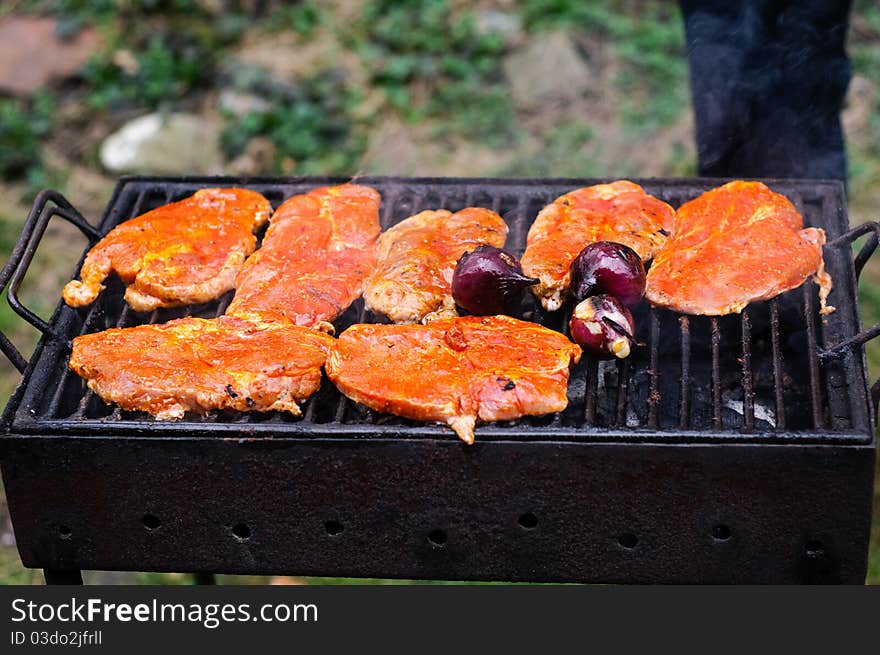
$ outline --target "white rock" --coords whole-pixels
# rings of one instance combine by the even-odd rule
[[[251,113],[266,112],[270,110],[272,106],[270,102],[264,97],[250,93],[242,92],[232,89],[225,89],[220,92],[218,103],[220,109],[228,112],[237,117],[242,117]]]
[[[477,15],[476,26],[477,31],[482,34],[496,34],[500,36],[507,42],[518,40],[523,35],[522,20],[517,14],[493,9],[482,11]]]
[[[178,175],[219,173],[222,169],[222,156],[219,143],[220,127],[215,123],[197,115],[177,113],[166,115],[155,113],[134,119],[106,138],[100,148],[100,161],[107,170],[116,173],[145,173]]]

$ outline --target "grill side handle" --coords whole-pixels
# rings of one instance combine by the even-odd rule
[[[59,192],[52,190],[43,190],[36,197],[22,229],[20,236],[0,274],[0,295],[8,286],[7,298],[12,309],[34,327],[50,338],[57,338],[51,326],[22,303],[18,296],[19,289],[50,220],[55,216],[59,216],[77,227],[89,240],[91,247],[100,237],[100,233]],[[20,373],[26,368],[27,362],[18,349],[5,334],[0,331],[0,349]]]
[[[864,266],[876,250],[880,241],[880,221],[869,221],[852,229],[829,243],[827,247],[850,247],[858,239],[867,236],[867,240],[853,260],[857,285]],[[824,361],[838,358],[855,348],[864,344],[880,335],[880,322],[875,324],[863,330],[853,336],[819,352],[820,359]],[[880,378],[871,386],[871,393],[875,416],[877,415],[877,408],[880,401]]]

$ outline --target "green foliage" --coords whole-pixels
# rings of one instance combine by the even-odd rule
[[[266,27],[269,31],[277,32],[291,30],[304,37],[310,36],[323,20],[323,13],[319,4],[307,0],[290,5],[284,4],[274,9],[267,17],[264,22]]]
[[[88,101],[91,106],[102,109],[119,104],[130,104],[141,107],[155,108],[166,102],[177,100],[195,88],[204,84],[209,80],[213,72],[212,58],[198,48],[188,48],[176,53],[158,37],[151,40],[146,49],[136,55],[136,66],[131,70],[126,70],[116,63],[101,56],[94,57],[84,68],[83,75],[89,88]]]
[[[538,177],[546,175],[548,171],[552,171],[553,175],[579,177],[597,177],[607,173],[596,160],[593,128],[583,123],[565,123],[557,126],[544,137],[541,149],[532,155],[518,159],[503,169],[499,174],[507,176]]]
[[[587,4],[578,0],[525,0],[521,5],[521,13],[525,27],[530,30],[552,27],[567,27],[574,24],[582,24],[591,11]]]
[[[46,93],[38,93],[30,101],[8,100],[0,100],[0,175],[5,178],[14,178],[27,175],[29,170],[40,166],[41,160],[39,149],[41,139],[50,133],[52,126],[52,114],[54,103],[52,96]]]
[[[330,74],[323,74],[304,81],[296,89],[268,88],[262,94],[271,100],[270,110],[250,113],[238,119],[231,117],[221,136],[221,144],[227,157],[232,158],[243,152],[249,140],[256,136],[267,137],[276,147],[276,170],[283,173],[350,173],[366,146],[365,137],[352,117],[352,111],[358,99],[342,82],[338,77]]]
[[[568,28],[603,36],[613,41],[615,53],[625,66],[615,81],[621,93],[621,116],[631,135],[636,138],[672,123],[686,106],[686,85],[687,65],[684,44],[684,30],[677,3],[666,3],[655,0],[643,0],[636,11],[612,0],[590,3],[573,0],[527,0],[521,7],[524,23],[529,31],[553,27]]]
[[[370,0],[363,10],[362,39],[351,44],[360,51],[371,74],[371,81],[384,90],[388,104],[410,121],[419,121],[429,117],[449,118],[450,124],[470,138],[481,138],[491,144],[508,143],[514,130],[515,117],[508,101],[503,101],[503,88],[500,84],[499,63],[506,46],[497,34],[481,34],[477,29],[473,13],[453,11],[452,3],[445,0],[413,1]]]
[[[848,143],[848,160],[851,192],[856,197],[873,189],[880,183],[880,7],[872,0],[856,0],[853,9],[853,17],[848,48],[852,62],[853,74],[867,78],[873,84],[873,96],[867,100],[869,104],[868,119],[866,127]]]
[[[642,131],[651,131],[673,122],[686,106],[686,82],[687,68],[682,20],[676,11],[668,11],[668,7],[655,3],[649,3],[645,8],[640,17],[612,23],[616,52],[628,66],[631,73],[618,80],[627,101],[622,108],[624,118],[631,126],[641,126]],[[647,89],[646,97],[639,98],[639,88]]]
[[[111,17],[120,13],[136,13],[140,14],[159,13],[186,13],[201,12],[202,8],[196,0],[26,0],[23,4],[25,10],[86,20],[92,20]]]
[[[508,93],[501,87],[483,87],[478,80],[470,79],[451,83],[438,87],[428,106],[428,113],[438,120],[438,136],[459,135],[469,139],[478,139],[490,146],[497,148],[512,146],[518,143],[521,136],[521,128]]]

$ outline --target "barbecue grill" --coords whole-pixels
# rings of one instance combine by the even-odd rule
[[[96,228],[56,192],[40,193],[0,281],[14,310],[44,334],[29,362],[3,336],[0,347],[24,376],[2,416],[2,472],[21,559],[26,567],[44,567],[49,581],[77,580],[79,569],[175,571],[439,579],[614,582],[713,583],[864,582],[875,454],[874,415],[862,344],[880,333],[880,326],[861,332],[855,292],[860,271],[877,246],[880,225],[872,222],[849,231],[843,186],[833,181],[766,181],[792,200],[809,225],[826,229],[825,261],[835,283],[829,301],[837,311],[822,317],[812,281],[769,302],[753,303],[739,315],[716,318],[679,315],[640,304],[634,313],[640,345],[626,361],[582,361],[571,373],[568,408],[560,414],[478,426],[475,446],[464,446],[448,428],[375,413],[341,396],[327,380],[303,408],[303,415],[221,412],[164,422],[106,405],[67,369],[71,338],[79,334],[191,315],[210,318],[223,312],[231,295],[209,304],[138,315],[124,304],[122,283],[113,279],[92,307],[73,309],[61,303],[47,322],[21,304],[18,289],[52,216],[74,223],[93,243],[119,222],[208,186],[242,186],[260,191],[276,205],[295,193],[345,180],[333,178],[122,178]],[[482,206],[497,210],[510,225],[507,249],[520,256],[529,226],[540,208],[565,191],[605,180],[577,179],[527,180],[381,177],[358,180],[381,191],[383,229],[424,208]],[[723,182],[716,179],[635,180],[674,207]],[[565,312],[545,313],[528,299],[520,309],[522,316],[562,330]],[[337,334],[353,323],[377,321],[358,300],[336,323]],[[852,243],[863,236],[866,243],[853,258]]]

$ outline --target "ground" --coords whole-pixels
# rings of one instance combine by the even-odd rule
[[[696,167],[682,26],[675,4],[649,0],[608,0],[588,4],[564,0],[483,0],[467,3],[456,0],[343,0],[287,3],[270,0],[13,0],[0,6],[0,255],[9,254],[34,193],[43,186],[59,189],[92,220],[108,201],[116,176],[126,172],[267,174],[366,173],[514,176],[688,176]],[[853,78],[843,116],[848,146],[851,224],[876,219],[880,198],[880,10],[872,0],[856,0],[847,44],[853,63]],[[50,312],[83,244],[74,231],[53,222],[24,285],[24,301],[45,317]],[[0,582],[41,582],[41,574],[21,569],[5,512],[0,510]],[[864,324],[880,321],[880,263],[870,263],[859,293]],[[36,337],[4,303],[0,307],[0,328],[29,353]],[[133,120],[156,111],[162,127],[145,146],[127,140]],[[880,585],[880,490],[878,486],[868,581]],[[4,403],[19,377],[4,361],[0,365],[0,399]],[[189,582],[186,576],[138,574],[137,582]],[[871,377],[880,376],[880,346],[868,345]],[[97,572],[93,580],[131,580]],[[229,575],[227,582],[249,582]]]

